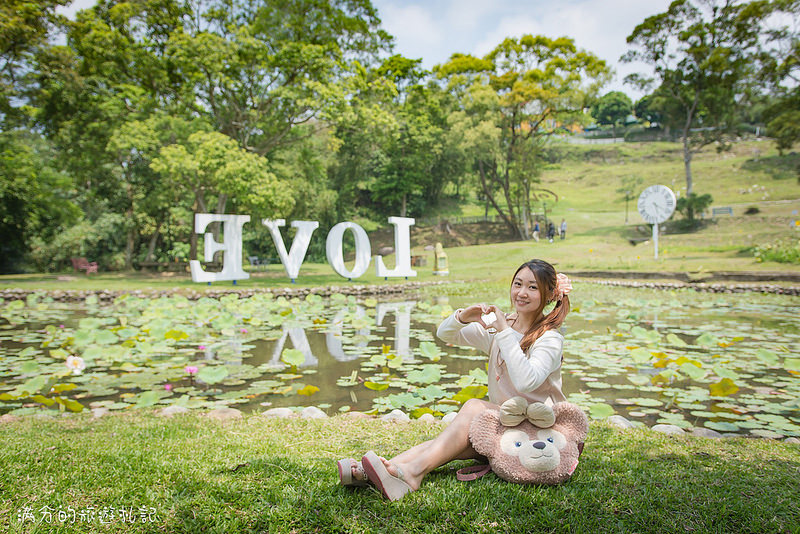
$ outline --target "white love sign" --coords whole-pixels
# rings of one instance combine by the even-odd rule
[[[221,222],[223,226],[223,243],[216,242],[211,233],[205,233],[204,260],[210,263],[217,251],[223,251],[223,269],[219,272],[205,272],[199,260],[190,260],[192,280],[196,282],[207,282],[248,279],[250,275],[242,269],[242,226],[251,219],[248,215],[195,214],[195,232],[203,233],[210,222]],[[371,256],[371,246],[365,230],[358,224],[351,222],[343,222],[336,225],[329,231],[326,241],[326,253],[328,261],[338,274],[349,279],[355,279],[363,275],[369,267]],[[292,221],[291,226],[297,230],[289,251],[287,252],[280,230],[287,222],[283,219],[263,219],[262,224],[268,228],[287,275],[294,282],[298,277],[300,268],[306,256],[312,235],[319,226],[317,221]],[[418,273],[411,269],[410,244],[410,227],[416,222],[413,218],[389,217],[387,221],[395,227],[395,248],[396,264],[394,269],[388,269],[380,256],[375,256],[376,274],[381,277],[414,277]],[[355,262],[351,271],[345,266],[343,254],[343,238],[346,230],[351,231],[355,238]]]

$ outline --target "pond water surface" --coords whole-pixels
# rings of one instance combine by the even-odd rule
[[[113,411],[174,405],[197,409],[231,405],[246,411],[315,405],[331,414],[351,410],[385,412],[398,408],[415,415],[448,413],[470,398],[486,395],[486,356],[470,348],[448,346],[434,337],[436,325],[456,307],[482,300],[509,307],[503,290],[477,295],[411,299],[389,302],[340,296],[289,300],[262,294],[240,300],[236,295],[191,301],[179,296],[150,299],[122,296],[109,306],[100,306],[94,298],[75,304],[56,303],[44,296],[0,303],[0,413],[29,414],[48,409],[74,411],[103,406]],[[800,307],[796,299],[768,299],[687,295],[683,291],[639,298],[635,292],[603,290],[595,300],[591,284],[585,284],[562,330],[566,337],[563,377],[565,394],[596,418],[616,413],[646,424],[669,423],[684,427],[703,426],[720,431],[767,436],[800,436]],[[85,368],[79,373],[66,365],[69,356],[79,356]]]

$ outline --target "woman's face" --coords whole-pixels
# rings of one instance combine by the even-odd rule
[[[534,313],[540,308],[541,300],[541,295],[534,273],[528,268],[524,266],[515,276],[512,282],[510,293],[511,301],[517,313]]]

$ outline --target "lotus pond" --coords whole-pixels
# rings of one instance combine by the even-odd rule
[[[109,305],[100,305],[94,296],[79,303],[57,303],[42,293],[21,301],[0,302],[0,413],[29,414],[105,407],[110,410],[150,409],[174,405],[198,410],[230,405],[249,412],[283,406],[297,408],[314,404],[331,414],[353,410],[380,413],[399,408],[417,417],[427,412],[438,416],[457,409],[467,399],[486,395],[486,356],[470,348],[447,346],[434,336],[436,325],[456,307],[481,300],[507,308],[507,291],[499,286],[459,288],[455,283],[436,293],[449,292],[449,297],[421,295],[403,302],[350,297],[287,299],[265,293],[242,299],[235,294],[192,301],[178,295],[149,299],[124,294]],[[700,294],[689,291],[663,292],[606,288],[595,284],[576,284],[572,309],[563,330],[567,340],[563,370],[564,392],[597,419],[617,413],[642,424],[669,423],[682,427],[703,426],[714,430],[767,437],[800,436],[800,305],[796,298]]]

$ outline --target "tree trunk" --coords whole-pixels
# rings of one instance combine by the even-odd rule
[[[194,221],[196,213],[206,213],[206,207],[202,191],[199,189],[195,189],[195,202],[193,207],[192,218],[190,224],[190,251],[189,255],[190,259],[197,259],[198,235],[195,231]]]
[[[524,239],[522,229],[520,226],[519,222],[521,218],[518,213],[515,213],[514,209],[514,205],[511,198],[510,181],[508,166],[507,166],[504,174],[503,189],[504,196],[508,210],[508,217],[513,233],[520,236],[521,239]]]
[[[162,220],[158,220],[156,228],[148,244],[148,248],[145,260],[147,262],[152,262],[155,247],[160,236],[160,227],[163,221]]]
[[[401,212],[401,217],[406,217],[407,209],[407,195],[405,192],[402,197]]]
[[[523,198],[520,207],[522,223],[522,240],[530,240],[529,227],[530,201],[530,187],[528,179],[525,179],[523,183]]]
[[[490,190],[489,185],[487,182],[486,171],[483,160],[479,160],[479,174],[481,181],[481,185],[486,196],[487,202],[491,202],[492,205],[508,227],[512,234],[516,234],[518,230],[516,226],[506,213],[501,210]]]
[[[691,168],[692,152],[689,145],[688,132],[685,132],[683,140],[683,150],[684,162],[686,181],[686,196],[688,197],[692,192],[692,177]]]
[[[135,247],[135,227],[130,227],[127,232],[126,244],[125,253],[125,268],[130,271],[133,267],[132,262],[132,258]],[[132,212],[128,212],[127,214],[129,222],[133,220],[133,216]]]
[[[219,194],[217,201],[216,214],[224,214],[225,212],[227,201],[227,194]],[[222,227],[223,223],[219,222],[215,222],[210,225],[212,234],[216,242],[221,242],[220,236],[222,232]],[[218,251],[215,256],[219,255],[221,259],[222,252]]]
[[[527,206],[523,206],[522,208],[522,240],[526,240],[530,239],[529,235],[528,220],[528,210]]]
[[[691,165],[692,153],[690,143],[690,131],[694,116],[699,100],[699,95],[698,91],[695,91],[694,101],[687,111],[686,115],[686,119],[683,130],[683,147],[684,163],[687,189],[686,187],[686,196],[688,197],[692,192],[692,182]]]

